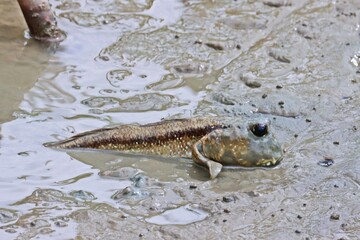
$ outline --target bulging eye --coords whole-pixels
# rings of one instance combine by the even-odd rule
[[[262,124],[258,123],[259,124],[255,124],[250,127],[251,132],[256,136],[259,137],[261,137],[267,134],[268,132],[268,126],[266,124]]]

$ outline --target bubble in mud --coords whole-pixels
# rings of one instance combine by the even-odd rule
[[[356,67],[360,67],[360,51],[359,51],[351,57],[350,62],[350,63]]]
[[[121,190],[116,191],[111,197],[111,199],[115,200],[119,200],[127,198],[131,198],[142,199],[148,196],[149,196],[149,194],[148,192],[136,187],[129,186]]]
[[[141,188],[144,187],[149,186],[149,183],[150,179],[148,177],[141,174],[139,174],[135,176],[130,179],[134,182],[134,186],[137,187]]]
[[[75,190],[77,191],[73,191],[69,193],[69,195],[75,198],[86,201],[91,201],[96,199],[96,197],[91,193],[86,191],[80,190]]]
[[[317,163],[319,166],[328,167],[333,165],[334,164],[334,160],[327,158],[323,160],[322,160]]]
[[[65,227],[69,225],[65,222],[61,221],[56,221],[54,224],[59,227]]]
[[[49,227],[50,225],[51,224],[47,221],[43,219],[36,219],[30,222],[30,226],[34,228],[38,228]]]

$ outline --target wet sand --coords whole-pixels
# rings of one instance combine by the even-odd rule
[[[51,1],[61,27],[69,36],[58,48],[46,49],[32,40],[23,37],[25,26],[15,1],[1,1],[0,34],[0,76],[2,83],[0,150],[0,194],[0,239],[189,239],[356,239],[360,234],[360,206],[358,199],[360,183],[358,157],[359,134],[360,32],[360,3],[354,0],[325,2],[321,1],[160,1]],[[239,117],[261,116],[271,119],[272,130],[285,149],[284,159],[277,168],[251,170],[227,169],[217,179],[209,181],[205,171],[186,159],[172,159],[99,152],[64,152],[42,147],[43,143],[65,138],[81,132],[114,124],[148,123],[166,119],[205,115]]]

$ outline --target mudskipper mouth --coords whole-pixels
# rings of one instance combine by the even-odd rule
[[[273,167],[279,164],[281,160],[282,159],[277,159],[273,158],[271,159],[264,159],[260,160],[257,164],[257,166],[268,167]]]

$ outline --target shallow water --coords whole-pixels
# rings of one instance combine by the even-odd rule
[[[103,1],[51,1],[61,28],[67,32],[67,39],[58,46],[44,46],[28,38],[17,2],[6,0],[0,2],[0,72],[2,100],[0,104],[0,170],[0,239],[112,239],[142,237],[146,239],[196,238],[279,239],[353,239],[360,235],[360,207],[358,200],[360,182],[358,158],[359,133],[360,33],[360,4],[356,0],[346,2],[300,1],[167,1],[163,0]],[[97,152],[65,152],[44,148],[42,143],[65,138],[84,131],[120,123],[148,123],[167,118],[224,115],[240,119],[244,116],[262,115],[272,120],[272,129],[286,151],[282,164],[274,169],[243,170],[227,169],[214,181],[207,181],[207,173],[190,161]]]

